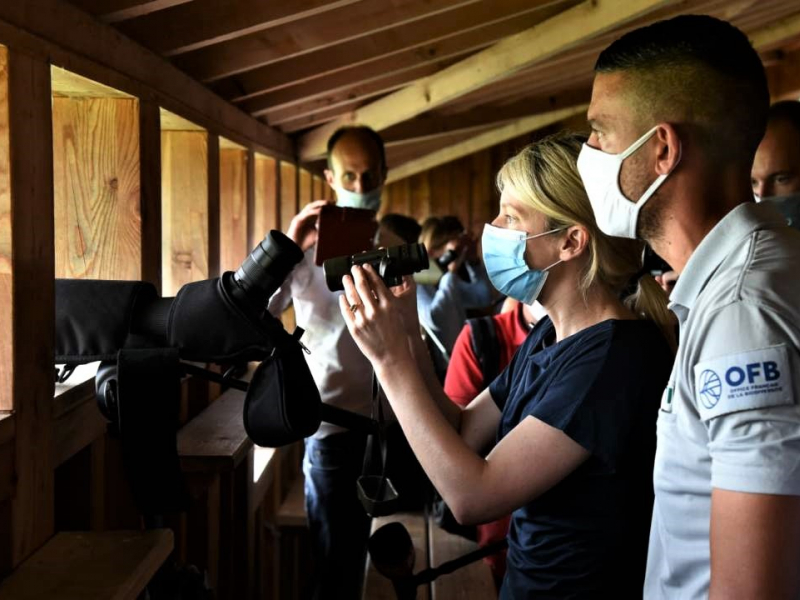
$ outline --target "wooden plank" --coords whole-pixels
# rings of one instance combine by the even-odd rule
[[[299,90],[298,84],[315,82],[317,89],[331,89],[335,84],[322,84],[323,79],[330,82],[357,81],[378,72],[405,68],[472,48],[477,48],[503,37],[524,30],[565,7],[560,3],[557,7],[543,0],[497,0],[490,3],[484,2],[470,5],[393,29],[391,36],[380,34],[362,37],[336,46],[284,60],[240,74],[231,79],[219,82],[213,89],[225,97],[238,101],[260,94],[289,87]]]
[[[79,75],[60,67],[53,65],[51,68],[51,85],[53,96],[88,98],[134,98],[129,94]]]
[[[449,574],[442,575],[431,583],[431,600],[448,600],[454,598],[465,599],[480,599],[495,598],[497,594],[490,567],[480,559]],[[428,521],[429,542],[429,558],[431,567],[438,567],[443,563],[460,557],[472,551],[477,549],[477,544],[457,535],[451,534],[438,527],[434,522]]]
[[[299,212],[298,197],[298,179],[297,170],[294,164],[285,162],[280,162],[280,197],[281,231],[286,232],[292,219]]]
[[[254,233],[251,247],[253,247],[265,237],[270,230],[280,228],[280,209],[278,179],[278,161],[262,155],[256,155],[255,164],[255,209],[252,215],[253,229]]]
[[[181,286],[189,282],[209,278],[208,175],[208,136],[203,132],[163,131],[161,135],[162,175],[162,253],[163,295],[173,296]]]
[[[428,63],[397,73],[389,72],[380,77],[374,78],[344,90],[340,90],[323,97],[316,97],[296,103],[286,107],[275,107],[257,108],[253,106],[242,106],[246,110],[252,110],[252,114],[256,116],[266,115],[268,122],[273,125],[281,125],[286,121],[292,120],[312,114],[318,111],[329,111],[356,101],[363,101],[375,95],[386,94],[420,79],[437,73],[440,68],[454,64],[459,59],[450,57],[439,62]],[[311,157],[303,162],[319,159],[325,154]],[[340,110],[334,114],[339,115],[344,111]]]
[[[161,108],[160,111],[160,122],[162,131],[199,131],[206,132],[206,128],[165,109]]]
[[[402,90],[358,110],[347,119],[339,119],[316,129],[301,138],[299,144],[299,154],[302,160],[310,160],[324,154],[326,140],[338,128],[353,121],[364,123],[379,131],[509,75],[535,62],[541,61],[570,48],[589,38],[614,28],[667,4],[670,0],[632,0],[622,4],[608,0],[588,0],[555,16],[519,34],[509,37],[493,46]]]
[[[436,111],[419,116],[413,119],[393,126],[381,132],[387,148],[391,148],[398,144],[417,143],[460,132],[471,133],[480,128],[499,125],[506,121],[514,120],[534,114],[570,107],[589,102],[591,95],[591,87],[574,90],[568,90],[559,94],[535,97],[529,96],[522,100],[500,106],[482,107],[445,114]]]
[[[97,17],[102,21],[107,23],[116,22],[140,16],[194,0],[72,0],[72,4]]]
[[[170,56],[188,52],[273,28],[285,26],[293,22],[327,13],[353,4],[359,0],[294,0],[290,2],[253,2],[249,0],[194,0],[189,2],[126,21],[118,26],[123,33],[161,55]]]
[[[243,114],[179,69],[63,0],[27,0],[23,2],[0,2],[0,37],[7,46],[34,54],[41,59],[134,96],[155,101],[165,108],[207,127],[212,127],[221,134],[262,152],[279,157],[294,157],[294,144],[288,137]]]
[[[379,69],[363,79],[354,79],[347,84],[319,90],[315,80],[293,88],[287,88],[252,98],[241,103],[240,109],[254,116],[267,115],[267,120],[271,123],[280,123],[284,115],[289,114],[294,118],[311,113],[320,108],[332,108],[375,93],[386,93],[419,79],[433,74],[442,68],[455,63],[470,52],[467,50],[445,56],[437,56],[430,60],[426,60],[407,68],[393,69]],[[333,78],[323,79],[323,84],[339,75],[334,74]]]
[[[12,291],[12,221],[10,175],[9,129],[8,82],[8,50],[0,44],[0,309],[6,314],[11,314],[13,298]],[[10,411],[13,407],[13,381],[11,372],[13,355],[12,338],[13,329],[11,318],[0,319],[0,411]]]
[[[283,59],[330,47],[337,44],[364,36],[381,32],[386,33],[397,27],[418,21],[423,18],[442,14],[451,9],[475,3],[480,0],[438,0],[434,2],[420,2],[416,0],[393,0],[389,6],[383,1],[367,0],[346,9],[319,15],[294,23],[253,34],[176,57],[175,64],[201,81],[212,81]]]
[[[749,36],[753,47],[760,51],[767,50],[788,40],[800,36],[800,13],[771,24],[757,31]]]
[[[12,316],[11,352],[3,366],[10,369],[16,430],[15,449],[16,488],[12,506],[13,515],[10,540],[12,565],[0,565],[1,571],[18,564],[44,543],[53,533],[54,497],[50,426],[53,392],[53,365],[46,359],[53,356],[54,333],[54,249],[53,228],[41,224],[53,214],[53,181],[51,100],[49,63],[12,50],[8,62],[8,97],[11,198],[11,305],[6,307]]]
[[[55,97],[53,101],[53,138],[56,269],[56,277],[129,280],[140,280],[141,273],[139,109],[137,100],[126,98]]]
[[[0,596],[8,600],[30,600],[38,598],[58,598],[62,600],[86,600],[92,598],[100,598],[118,600],[135,600],[158,569],[168,557],[173,547],[173,534],[167,528],[142,532],[132,531],[98,532],[89,533],[65,532],[58,533],[40,550],[0,584]]]
[[[324,198],[324,189],[327,185],[324,179],[320,177],[315,175],[313,178],[312,189],[313,187],[312,197],[314,201],[319,200]]]
[[[241,264],[249,252],[247,229],[248,224],[247,205],[247,154],[245,150],[231,149],[220,149],[220,210],[219,214],[220,232],[220,271],[235,271]]]
[[[451,147],[443,149],[404,164],[391,170],[388,175],[387,182],[395,181],[433,168],[437,166],[474,153],[484,149],[563,120],[574,115],[585,111],[588,105],[578,106],[524,118],[473,138]]]
[[[415,564],[414,573],[418,572],[429,567],[428,540],[427,522],[423,514],[417,513],[396,513],[385,517],[373,518],[372,523],[372,529],[373,533],[382,526],[392,522],[399,522],[406,528],[413,542],[415,553]],[[377,571],[368,557],[363,594],[363,600],[396,600],[397,596],[390,580]],[[417,587],[417,600],[430,600],[430,589],[428,585]]]
[[[139,100],[139,140],[141,239],[141,276],[143,280],[153,284],[160,293],[162,284],[162,238],[161,175],[161,135],[159,106],[153,102],[145,100]]]
[[[242,416],[245,394],[241,391],[229,389],[178,432],[178,453],[181,459],[181,468],[187,471],[214,472],[231,471],[243,461],[254,445],[245,432]]]
[[[311,202],[313,198],[313,184],[311,172],[301,168],[299,170],[299,205],[301,209]]]

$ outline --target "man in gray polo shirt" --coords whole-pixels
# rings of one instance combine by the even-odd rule
[[[588,118],[593,132],[577,163],[601,229],[611,235],[643,238],[681,275],[670,299],[680,325],[680,347],[658,419],[658,446],[654,477],[656,495],[644,595],[645,599],[746,598],[800,598],[800,414],[797,389],[800,384],[800,238],[769,205],[755,205],[749,180],[753,156],[764,131],[769,100],[763,66],[744,35],[729,24],[706,16],[682,16],[627,33],[599,56]]]

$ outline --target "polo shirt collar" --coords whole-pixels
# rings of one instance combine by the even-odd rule
[[[694,251],[679,278],[671,294],[669,308],[678,313],[686,313],[693,308],[697,298],[723,260],[739,247],[744,239],[757,230],[785,225],[785,220],[778,211],[764,203],[746,202],[737,206],[721,219],[705,237]]]

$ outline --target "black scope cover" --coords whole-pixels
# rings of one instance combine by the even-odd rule
[[[257,306],[265,306],[270,297],[282,283],[293,269],[303,258],[303,252],[292,240],[277,230],[271,230],[264,239],[253,250],[234,274],[234,281],[245,293],[251,302]]]
[[[427,251],[423,243],[412,243],[369,251],[353,255],[334,258],[324,261],[323,269],[328,289],[333,292],[343,290],[342,278],[349,273],[352,266],[371,264],[379,274],[387,286],[400,285],[403,276],[424,270],[430,266]]]

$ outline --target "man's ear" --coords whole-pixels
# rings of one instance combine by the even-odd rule
[[[324,169],[324,173],[325,179],[328,185],[332,188],[334,187],[335,180],[333,171],[329,169]]]
[[[580,225],[574,225],[566,229],[566,234],[561,239],[559,250],[559,258],[564,261],[571,260],[581,255],[585,252],[589,242],[589,234],[587,229]]]
[[[656,142],[656,171],[659,175],[668,174],[676,167],[680,160],[681,156],[681,141],[674,126],[669,123],[663,123],[658,126],[655,134]]]

